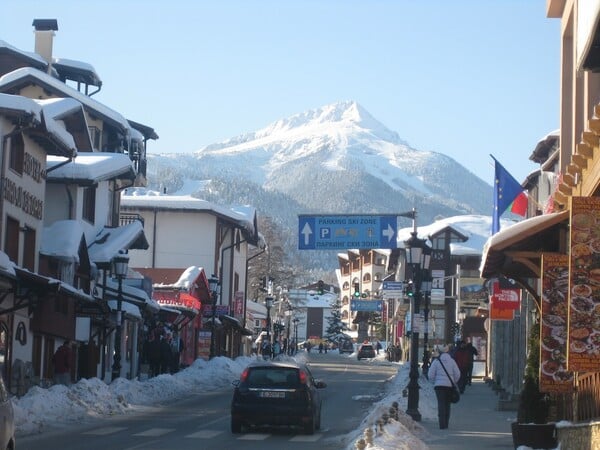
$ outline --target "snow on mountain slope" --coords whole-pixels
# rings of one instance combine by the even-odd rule
[[[301,161],[313,156],[319,157],[323,169],[333,171],[347,171],[347,161],[351,160],[354,166],[359,165],[367,173],[384,181],[396,190],[403,190],[408,186],[427,195],[432,193],[423,182],[419,169],[430,164],[431,160],[442,155],[412,149],[393,132],[376,120],[357,103],[350,101],[336,103],[279,120],[258,131],[235,137],[224,142],[207,146],[194,153],[196,157],[209,163],[217,174],[226,168],[228,172],[243,173],[259,185],[264,185],[266,181],[288,164]]]

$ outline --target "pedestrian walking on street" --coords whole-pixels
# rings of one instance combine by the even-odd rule
[[[160,337],[160,342],[159,346],[160,352],[160,373],[163,374],[169,373],[171,367],[172,359],[172,354],[170,342],[170,337],[167,333],[166,335]]]
[[[447,429],[449,425],[451,402],[451,397],[453,388],[452,383],[457,383],[460,377],[460,371],[455,361],[448,353],[448,346],[437,345],[434,350],[433,354],[433,359],[428,372],[428,380],[433,383],[438,405],[438,417],[440,429]]]
[[[477,349],[473,346],[472,342],[468,342],[466,346],[468,352],[471,356],[469,360],[469,364],[467,369],[466,382],[469,386],[472,384],[472,375],[474,363],[474,361],[478,355],[478,353]]]
[[[53,356],[54,374],[54,378],[55,384],[62,384],[68,387],[71,383],[71,369],[73,356],[71,346],[71,341],[67,339],[56,351]]]
[[[464,341],[458,341],[456,350],[454,353],[453,357],[460,371],[460,378],[457,384],[459,388],[461,394],[464,393],[467,382],[467,375],[470,363],[472,365],[473,356],[471,352],[469,352]]]

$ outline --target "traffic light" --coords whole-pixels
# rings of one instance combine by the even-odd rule
[[[412,281],[410,281],[406,284],[405,289],[405,293],[407,297],[411,298],[414,296],[414,292],[413,285]]]
[[[354,282],[354,291],[353,295],[355,298],[359,298],[361,296],[360,289],[360,285],[357,281],[355,284]]]
[[[323,295],[324,291],[324,282],[321,280],[319,280],[317,284],[317,294],[319,295]]]

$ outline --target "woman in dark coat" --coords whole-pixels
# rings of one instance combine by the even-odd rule
[[[172,352],[171,347],[168,336],[162,336],[160,342],[160,374],[169,373],[171,367],[172,361]]]
[[[457,384],[459,388],[461,393],[464,393],[467,381],[467,377],[470,361],[472,362],[473,357],[471,352],[469,352],[464,341],[460,341],[457,346],[457,348],[453,356],[460,371],[460,378]]]

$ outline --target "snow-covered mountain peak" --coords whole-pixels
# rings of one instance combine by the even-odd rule
[[[223,142],[207,146],[196,153],[200,156],[212,153],[227,154],[245,151],[250,147],[258,146],[267,149],[275,143],[279,144],[287,142],[304,142],[311,140],[323,143],[319,147],[324,147],[326,143],[344,144],[361,136],[382,140],[395,144],[406,145],[395,132],[391,131],[378,121],[360,105],[354,101],[344,101],[334,103],[315,109],[308,110],[274,122],[264,128],[257,131],[240,135]]]

